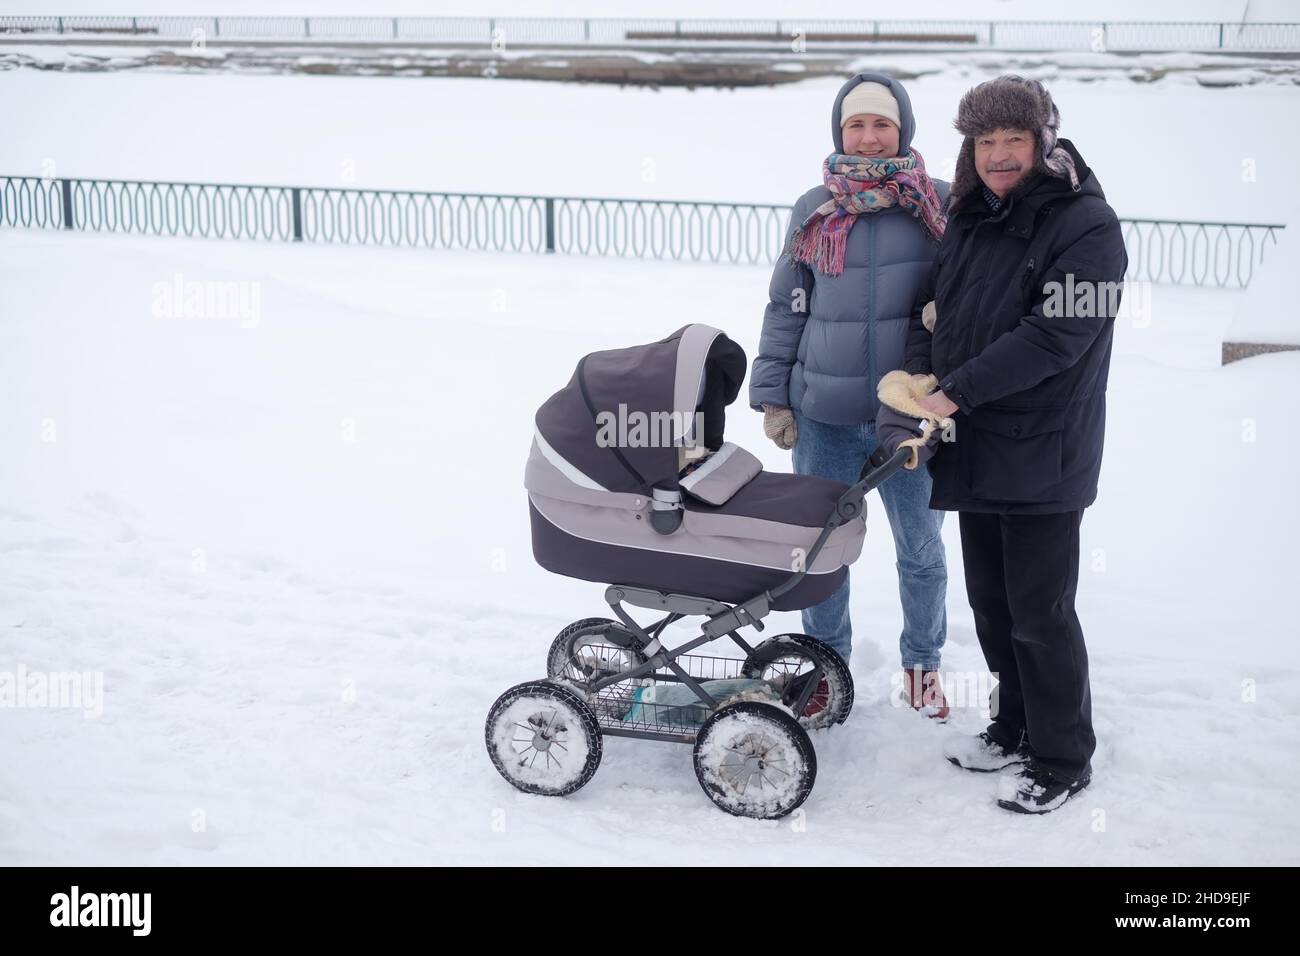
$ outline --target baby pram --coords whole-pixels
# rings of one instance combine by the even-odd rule
[[[692,743],[696,776],[710,800],[731,814],[767,818],[784,816],[802,803],[815,783],[815,755],[807,731],[844,721],[853,703],[853,686],[848,669],[833,648],[807,635],[783,634],[751,646],[739,633],[744,626],[760,630],[769,611],[799,609],[822,601],[839,587],[865,540],[864,495],[909,461],[910,449],[873,456],[853,487],[819,477],[765,472],[754,456],[724,439],[725,409],[739,393],[747,365],[744,351],[718,329],[694,323],[655,343],[589,354],[580,361],[570,381],[539,409],[526,474],[534,556],[542,567],[563,575],[609,584],[604,597],[616,617],[578,620],[555,637],[547,657],[547,679],[519,684],[501,695],[488,714],[485,736],[492,762],[509,782],[524,792],[566,796],[588,783],[600,763],[603,734]],[[666,628],[689,615],[704,617],[698,636],[671,650],[660,642]],[[690,652],[723,636],[731,638],[744,657],[713,657]],[[643,626],[623,605],[649,609],[663,616]]]

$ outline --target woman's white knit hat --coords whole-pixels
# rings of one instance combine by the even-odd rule
[[[865,81],[852,88],[841,102],[840,127],[843,128],[853,116],[861,114],[876,114],[890,119],[897,126],[901,127],[899,106],[897,101],[887,86],[877,82]]]

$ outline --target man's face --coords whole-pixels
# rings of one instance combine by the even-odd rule
[[[854,114],[843,127],[842,134],[844,153],[870,158],[893,157],[898,155],[900,136],[899,127],[886,117],[874,114]]]
[[[1001,129],[974,137],[974,158],[977,171],[983,183],[1001,199],[1033,170],[1034,161],[1035,137],[1031,131]]]

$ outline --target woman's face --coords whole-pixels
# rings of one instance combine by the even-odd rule
[[[842,129],[843,147],[846,154],[873,158],[898,156],[899,152],[900,131],[898,126],[886,117],[875,114],[855,114]]]

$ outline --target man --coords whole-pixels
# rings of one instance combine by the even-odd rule
[[[998,804],[1023,814],[1051,812],[1089,783],[1094,742],[1086,647],[1075,607],[1081,514],[1096,498],[1104,432],[1105,396],[1118,291],[1128,264],[1120,226],[1094,174],[1070,141],[1056,138],[1060,114],[1041,83],[1007,75],[969,90],[959,105],[956,128],[965,136],[947,206],[949,224],[924,293],[911,317],[905,370],[913,375],[934,374],[940,387],[919,403],[937,416],[953,416],[952,440],[938,442],[930,467],[933,483],[931,508],[958,511],[968,595],[988,668],[999,677],[987,730],[947,746],[947,758],[960,767],[983,773],[1020,763],[1019,774],[1004,781]]]

